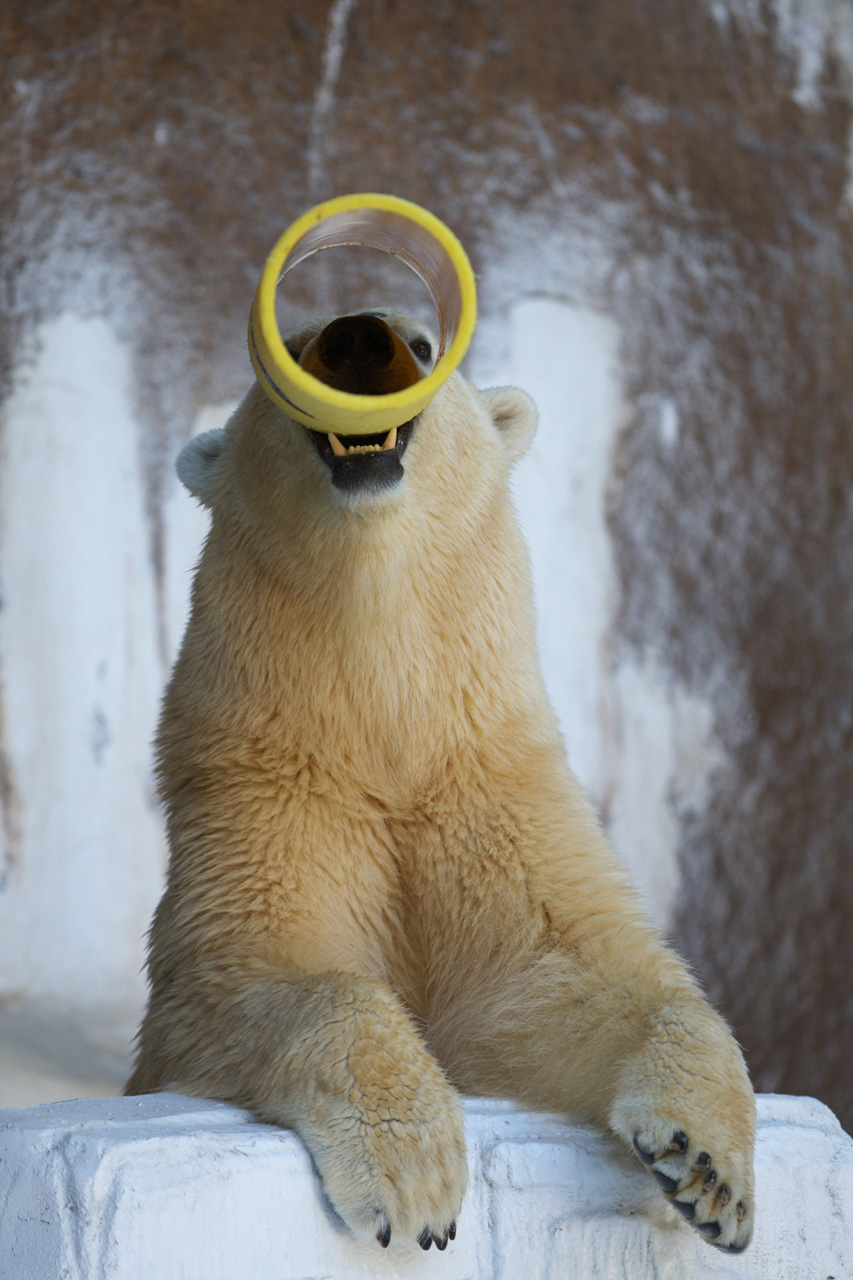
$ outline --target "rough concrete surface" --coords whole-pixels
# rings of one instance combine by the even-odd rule
[[[62,1103],[0,1114],[0,1274],[21,1280],[63,1275],[70,1280],[148,1280],[155,1275],[194,1280],[290,1280],[427,1277],[445,1280],[648,1280],[775,1280],[782,1277],[837,1280],[853,1274],[853,1144],[826,1107],[811,1099],[770,1096],[759,1100],[756,1236],[746,1253],[733,1258],[702,1241],[667,1204],[646,1170],[599,1135],[484,1100],[465,1104],[471,1180],[455,1238],[444,1253],[424,1253],[411,1242],[392,1241],[388,1250],[350,1238],[325,1200],[306,1151],[292,1133],[256,1123],[245,1112],[217,1103],[156,1094],[150,1097]]]

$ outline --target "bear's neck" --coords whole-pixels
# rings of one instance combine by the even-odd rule
[[[414,772],[431,771],[449,753],[493,739],[497,732],[541,716],[545,697],[537,664],[528,559],[508,501],[486,513],[475,540],[461,540],[458,546],[430,546],[428,560],[417,541],[368,526],[342,553],[308,554],[292,571],[267,565],[247,552],[246,535],[234,528],[214,525],[196,579],[193,611],[170,692],[170,713],[181,711],[182,689],[203,689],[204,721],[214,718],[221,731],[244,740],[267,735],[286,751],[334,764],[344,759],[360,771],[387,770],[390,761],[405,759]],[[233,540],[243,541],[238,555]]]

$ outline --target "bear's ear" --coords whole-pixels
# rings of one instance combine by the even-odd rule
[[[182,450],[176,462],[176,470],[179,478],[188,490],[206,506],[211,506],[210,492],[215,469],[221,454],[225,435],[225,427],[203,433],[191,440]]]
[[[538,411],[532,398],[525,391],[509,386],[486,389],[481,392],[494,423],[498,430],[512,463],[522,457],[531,443],[538,421]]]

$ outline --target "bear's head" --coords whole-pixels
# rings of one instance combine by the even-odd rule
[[[256,383],[225,428],[196,437],[182,450],[176,469],[185,486],[217,516],[232,517],[246,530],[262,534],[263,545],[304,551],[321,539],[325,548],[338,534],[351,542],[358,528],[383,528],[390,538],[400,535],[407,524],[419,539],[461,538],[469,534],[477,512],[500,493],[506,494],[509,467],[525,452],[536,426],[536,409],[527,394],[509,386],[480,391],[455,372],[418,416],[389,432],[367,436],[341,436],[301,426],[270,401]],[[435,338],[420,321],[383,309],[336,318],[318,317],[285,337],[286,347],[303,368],[337,389],[369,395],[396,391],[430,374],[439,351]]]

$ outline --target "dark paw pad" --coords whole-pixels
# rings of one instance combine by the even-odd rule
[[[377,1240],[383,1248],[387,1248],[390,1242],[391,1236],[391,1228],[389,1223],[385,1222],[377,1232],[376,1237]]]
[[[698,1225],[697,1229],[710,1240],[716,1239],[721,1234],[721,1228],[718,1222],[715,1221]]]
[[[695,1216],[695,1205],[691,1203],[675,1200],[671,1203],[686,1220],[692,1220]]]
[[[421,1248],[425,1251],[430,1249],[432,1244],[432,1235],[429,1227],[425,1227],[417,1238],[417,1242]]]
[[[678,1187],[679,1182],[658,1170],[653,1170],[653,1174],[659,1185],[665,1193],[670,1194],[674,1193]]]
[[[448,1237],[446,1233],[439,1234],[433,1233],[432,1238],[438,1250],[442,1251],[446,1249],[448,1242]]]
[[[456,1237],[456,1222],[452,1221],[447,1231],[447,1236],[450,1241],[454,1241]]]

